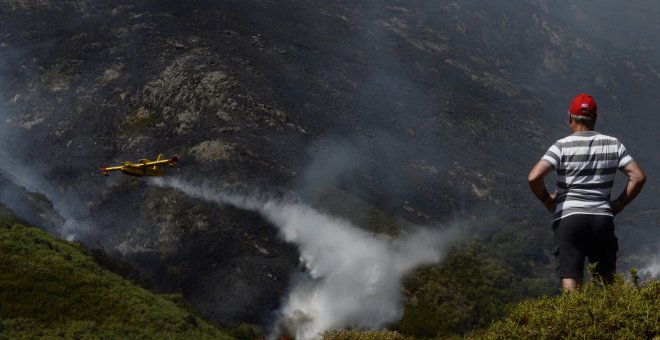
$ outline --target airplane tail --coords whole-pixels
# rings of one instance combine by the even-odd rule
[[[156,160],[156,161],[160,161],[162,160],[167,161],[166,165],[167,164],[171,166],[172,166],[179,160],[177,156],[173,156],[172,158],[168,159],[164,159],[162,154],[159,154]]]
[[[168,159],[164,157],[163,158],[163,154],[158,154],[158,156],[155,162],[164,162],[160,164],[166,164],[172,166],[174,166],[174,163],[178,162],[178,157],[174,156]]]

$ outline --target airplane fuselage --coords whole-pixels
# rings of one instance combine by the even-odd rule
[[[131,176],[139,177],[146,176],[164,176],[164,171],[162,166],[144,167],[139,168],[135,168],[128,166],[123,166],[120,171],[125,174]]]
[[[103,167],[101,168],[103,176],[108,176],[110,171],[120,171],[126,175],[138,177],[147,176],[164,176],[163,166],[166,165],[173,166],[179,159],[175,156],[170,159],[162,159],[162,155],[159,155],[156,161],[151,161],[147,159],[140,159],[138,163],[134,163],[126,161],[121,165],[109,167]]]

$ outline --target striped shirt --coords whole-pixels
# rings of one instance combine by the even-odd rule
[[[554,216],[554,221],[573,214],[582,214],[605,215],[613,216],[609,202],[613,184],[617,169],[621,170],[634,161],[623,144],[613,137],[604,135],[594,131],[578,132],[559,140],[551,146],[542,158],[549,163],[557,173],[557,204]]]

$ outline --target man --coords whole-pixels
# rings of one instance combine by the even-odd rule
[[[577,94],[569,106],[568,122],[571,134],[552,145],[538,163],[533,167],[528,176],[529,185],[533,193],[554,216],[553,229],[556,247],[555,255],[558,261],[558,273],[564,290],[573,290],[582,283],[585,257],[592,263],[596,263],[596,270],[607,283],[612,281],[616,268],[616,255],[618,245],[614,230],[613,217],[618,214],[638,195],[646,180],[644,172],[628,153],[625,147],[616,138],[600,134],[594,130],[597,114],[597,107],[593,98],[587,94]],[[611,201],[610,196],[617,168],[628,176],[628,183],[617,199]],[[544,179],[554,169],[557,174],[556,192],[551,194],[546,189]]]

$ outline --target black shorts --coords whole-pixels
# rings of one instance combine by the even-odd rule
[[[597,263],[596,271],[602,275],[616,272],[616,254],[618,250],[618,241],[614,233],[613,217],[604,215],[575,214],[560,219],[554,222],[553,227],[556,248],[555,253],[557,260],[557,272],[560,278],[570,278],[583,280],[585,257],[592,263]]]

